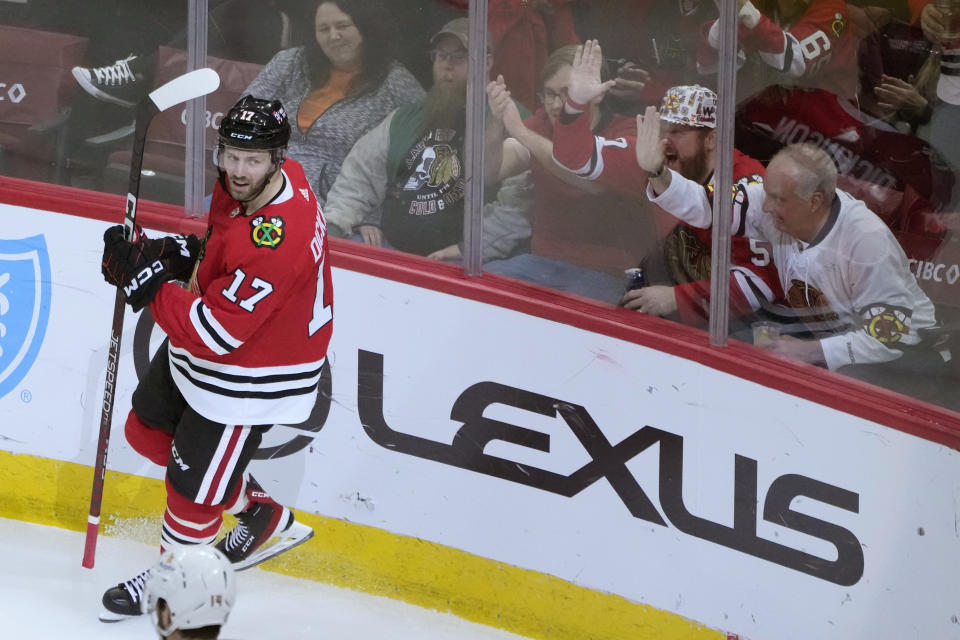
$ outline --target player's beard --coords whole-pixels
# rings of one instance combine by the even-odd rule
[[[424,121],[427,130],[444,129],[458,129],[465,121],[466,84],[442,82],[444,83],[435,83],[428,93],[424,105],[425,112]]]
[[[229,176],[227,176],[227,184],[231,197],[239,202],[248,202],[257,196],[262,192],[264,187],[271,177],[272,173],[265,175],[261,180],[255,182],[248,179],[247,184],[239,190],[230,182]]]

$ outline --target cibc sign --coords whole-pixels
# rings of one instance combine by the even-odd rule
[[[910,268],[918,280],[940,283],[955,284],[960,278],[960,265],[956,264],[950,264],[927,261],[912,258],[908,260]]]
[[[0,82],[0,102],[10,102],[16,104],[18,104],[26,97],[27,93],[23,85],[19,82],[11,83]]]

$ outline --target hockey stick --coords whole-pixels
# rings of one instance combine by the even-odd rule
[[[146,134],[153,117],[160,112],[189,100],[209,94],[219,87],[220,79],[216,72],[208,68],[202,68],[179,76],[153,91],[138,104],[135,122],[133,152],[130,163],[129,185],[124,218],[124,235],[127,240],[136,241],[136,216]],[[118,286],[115,301],[105,380],[100,427],[82,566],[93,569],[97,542],[107,456],[118,372],[118,362],[125,310],[125,298],[122,290]]]

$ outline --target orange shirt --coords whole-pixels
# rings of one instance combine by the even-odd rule
[[[911,23],[914,24],[919,25],[920,21],[920,15],[923,9],[926,5],[931,4],[931,0],[908,0],[908,4],[911,14]]]
[[[319,117],[334,104],[347,96],[350,85],[356,74],[355,72],[347,72],[335,69],[331,69],[329,78],[323,86],[312,91],[301,103],[297,116],[297,124],[302,131],[306,131],[313,123]]]

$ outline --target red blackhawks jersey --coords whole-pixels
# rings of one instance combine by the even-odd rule
[[[647,178],[636,162],[635,136],[625,136],[610,140],[590,132],[588,116],[563,113],[554,128],[553,146],[554,160],[561,166],[581,177],[607,184],[616,189],[636,194],[646,189]],[[695,326],[705,326],[708,320],[712,232],[681,223],[666,236],[664,249],[670,272],[677,284],[674,288],[682,321]],[[735,318],[760,309],[764,301],[770,302],[782,298],[778,275],[768,247],[763,242],[734,236],[731,247],[730,290],[730,309]],[[735,150],[734,157],[734,178],[738,183],[761,182],[764,169],[761,163]]]
[[[805,65],[805,69],[802,79],[805,85],[825,89],[839,96],[851,97],[856,94],[859,81],[858,52],[860,41],[856,24],[852,21],[854,9],[850,8],[844,0],[814,0],[803,14],[794,24],[789,26],[789,31],[799,42]]]
[[[211,229],[191,292],[171,283],[165,283],[149,306],[158,324],[168,334],[171,375],[189,405],[206,418],[224,424],[296,424],[307,420],[314,405],[332,329],[332,288],[324,215],[299,163],[287,158],[282,168],[283,186],[271,203],[248,216],[218,183],[214,191],[209,216]]]
[[[739,12],[739,40],[746,53],[756,52],[767,65],[793,79],[792,83],[807,87],[822,88],[842,97],[853,97],[856,93],[859,79],[858,52],[861,36],[858,20],[863,19],[863,12],[855,7],[848,7],[846,0],[812,0],[806,10],[791,24],[762,14],[749,2]],[[710,28],[707,39],[713,50],[719,47],[719,26],[715,21]],[[709,69],[710,64],[700,64],[704,70]]]

